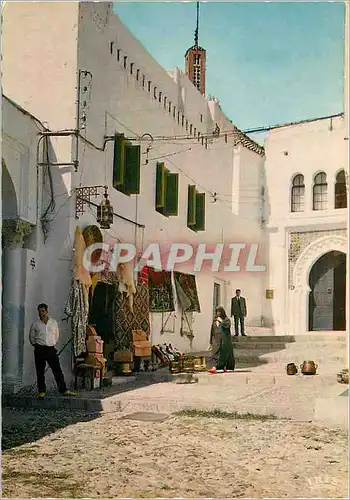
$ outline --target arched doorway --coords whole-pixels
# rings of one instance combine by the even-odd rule
[[[309,298],[309,331],[325,331],[329,330],[344,331],[346,328],[346,313],[345,309],[346,299],[346,256],[343,252],[337,251],[330,251],[323,255],[315,262],[310,271],[309,276],[309,285],[310,289]]]

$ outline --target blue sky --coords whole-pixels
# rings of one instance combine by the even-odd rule
[[[219,98],[224,111],[233,122],[243,129],[276,124],[322,116],[343,111],[344,7],[342,3],[328,2],[312,3],[302,2],[234,3],[212,2],[200,4],[200,19],[199,44],[207,50],[207,85],[206,92]],[[187,48],[193,44],[197,3],[117,2],[114,9],[123,22],[160,64],[168,70],[176,66],[184,70],[184,55]]]

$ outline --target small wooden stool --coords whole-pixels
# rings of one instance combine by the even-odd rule
[[[80,388],[89,390],[100,389],[102,388],[102,382],[103,376],[101,368],[97,366],[89,364],[82,363],[82,364],[77,365],[76,370],[75,384],[76,390]]]

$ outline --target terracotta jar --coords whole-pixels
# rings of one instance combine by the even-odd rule
[[[298,371],[298,370],[295,364],[296,363],[289,363],[288,365],[287,363],[286,369],[287,375],[294,375],[299,372]]]
[[[301,371],[303,375],[315,375],[317,371],[318,367],[318,365],[313,361],[304,361],[300,366]]]

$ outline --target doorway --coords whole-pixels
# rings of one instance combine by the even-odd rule
[[[346,313],[345,309],[346,299],[346,255],[338,251],[332,251],[325,254],[317,260],[311,269],[309,276],[309,284],[310,288],[309,301],[309,331],[325,331],[330,330],[345,331],[346,327]]]
[[[220,304],[221,300],[221,288],[220,284],[216,283],[214,283],[213,298],[213,318],[215,318],[216,309],[222,304]]]

